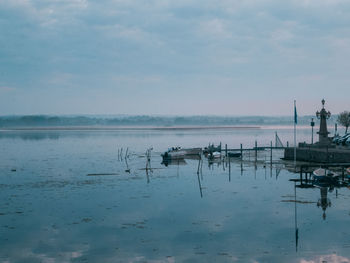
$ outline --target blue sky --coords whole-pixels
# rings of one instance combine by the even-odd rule
[[[0,0],[0,115],[11,114],[101,114],[230,115],[293,115],[293,99],[297,100],[299,114],[312,114],[320,107],[322,98],[326,98],[327,108],[335,113],[349,109],[350,81],[350,2],[341,0],[303,0],[287,1],[273,0],[221,1],[195,0],[137,0],[51,0]]]

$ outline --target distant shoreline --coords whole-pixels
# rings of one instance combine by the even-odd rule
[[[133,131],[158,131],[175,131],[206,130],[250,130],[273,129],[278,130],[289,129],[293,129],[293,125],[263,125],[259,126],[255,125],[247,125],[241,126],[229,125],[225,126],[221,125],[209,126],[202,125],[200,126],[45,126],[47,127],[41,126],[36,127],[32,126],[10,127],[0,127],[0,132],[21,131],[128,131],[126,130]],[[311,127],[304,125],[299,125],[296,129],[308,129]],[[334,127],[330,126],[329,128],[331,129]]]
[[[165,131],[167,130],[171,131],[176,130],[213,130],[211,129],[220,130],[224,130],[233,129],[231,130],[240,129],[261,129],[261,126],[174,126],[170,127],[162,126],[68,126],[54,126],[50,127],[4,127],[0,128],[0,131],[107,131],[130,130],[161,130]]]

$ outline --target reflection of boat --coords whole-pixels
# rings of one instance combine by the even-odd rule
[[[339,179],[339,175],[336,173],[330,170],[322,168],[317,168],[313,173],[313,178],[318,181],[334,181]]]
[[[183,159],[189,156],[199,156],[202,150],[202,148],[193,148],[183,149],[180,147],[171,147],[173,148],[169,148],[168,151],[167,151],[161,155],[163,158],[164,159],[179,159],[177,158]]]
[[[235,158],[241,157],[241,153],[233,152],[229,152],[227,153],[228,157]]]
[[[200,160],[201,159],[201,155],[199,154],[197,155],[186,155],[185,154],[184,159],[189,160]]]
[[[166,166],[166,167],[170,165],[185,165],[187,164],[185,160],[180,158],[175,158],[177,159],[163,159],[162,163],[160,163]]]

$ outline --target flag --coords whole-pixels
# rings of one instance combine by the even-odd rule
[[[297,124],[297,112],[295,100],[294,102],[294,123]]]

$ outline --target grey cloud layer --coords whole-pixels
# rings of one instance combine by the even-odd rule
[[[1,86],[14,88],[0,99],[2,113],[142,113],[145,109],[139,105],[145,100],[149,101],[148,113],[201,114],[227,114],[234,113],[248,103],[254,103],[259,107],[266,107],[266,114],[273,114],[274,110],[261,101],[304,99],[315,96],[310,103],[316,104],[322,95],[315,94],[318,88],[333,101],[338,100],[337,94],[327,92],[328,88],[336,86],[338,92],[349,95],[347,71],[350,55],[350,4],[346,1],[231,1],[225,0],[218,3],[214,1],[94,1],[82,0],[60,1],[41,1],[10,0],[0,2],[0,54]],[[215,107],[217,112],[207,112],[216,105],[212,100],[228,102],[238,97],[237,107]],[[251,110],[241,111],[236,114],[254,114],[258,109],[250,106]],[[184,101],[182,109],[168,98]],[[340,96],[337,111],[346,107]],[[197,103],[186,98],[197,96]],[[281,110],[285,115],[289,109],[282,106]],[[94,110],[89,107],[94,102]]]

